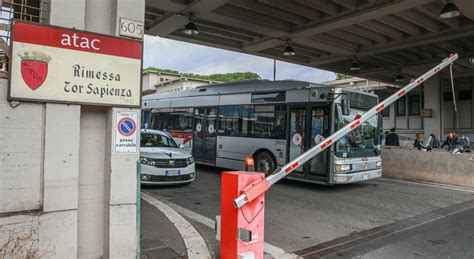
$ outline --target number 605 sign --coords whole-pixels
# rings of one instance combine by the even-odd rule
[[[144,31],[144,27],[142,22],[130,20],[122,17],[120,19],[119,31],[119,35],[122,36],[135,38],[142,39]]]

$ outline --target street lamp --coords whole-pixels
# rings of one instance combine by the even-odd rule
[[[447,19],[457,17],[461,15],[460,11],[457,7],[453,2],[453,0],[447,0],[447,2],[443,8],[439,16],[444,19]]]
[[[288,44],[284,50],[283,54],[286,56],[292,56],[296,55],[296,53],[292,46],[289,45]]]
[[[361,68],[359,65],[357,60],[355,59],[353,59],[352,64],[350,68],[351,71],[359,71]]]

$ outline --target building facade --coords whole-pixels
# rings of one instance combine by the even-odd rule
[[[391,128],[396,128],[397,134],[414,140],[416,133],[422,133],[426,138],[431,134],[435,134],[437,138],[445,138],[448,132],[453,131],[468,136],[471,140],[474,139],[474,107],[473,103],[474,83],[470,80],[455,77],[454,82],[454,96],[453,93],[453,88],[449,79],[432,78],[416,88],[387,108],[382,111],[383,131],[387,131]],[[348,87],[359,90],[372,92],[378,95],[382,101],[395,92],[400,86],[376,82],[360,78],[354,77],[349,79],[328,81],[322,83],[328,85],[333,85],[339,87]],[[407,82],[399,82],[405,85]]]
[[[155,93],[170,92],[182,91],[192,89],[200,86],[218,83],[220,82],[208,80],[198,79],[186,77],[176,73],[162,72],[150,70],[145,70],[143,73],[143,82],[142,91],[143,95],[146,95]]]

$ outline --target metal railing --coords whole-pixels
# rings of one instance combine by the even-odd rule
[[[0,33],[0,72],[6,73],[8,69],[8,55],[7,50],[10,43],[11,32],[10,31],[12,19],[22,20],[37,23],[48,23],[49,13],[49,0],[1,0]]]

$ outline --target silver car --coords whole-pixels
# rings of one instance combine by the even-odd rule
[[[141,130],[141,136],[140,159],[142,165],[141,174],[141,183],[149,185],[165,185],[191,183],[195,178],[195,164],[192,155],[176,144],[172,137],[163,131],[143,129],[145,130]]]

